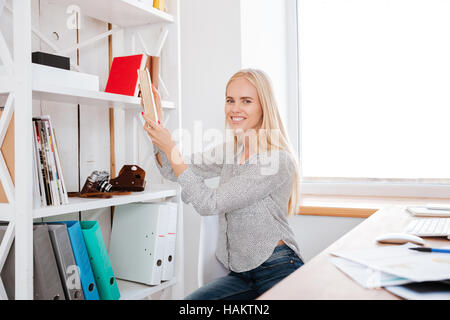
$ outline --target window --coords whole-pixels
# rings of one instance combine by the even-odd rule
[[[361,191],[355,183],[367,186],[386,187],[388,195],[423,196],[450,196],[450,29],[450,1],[426,0],[298,0],[299,73],[300,81],[300,155],[304,188],[308,189],[320,185],[319,192],[340,193],[339,188],[346,189],[342,193],[357,193]],[[403,192],[409,187],[415,187],[414,193]],[[424,190],[434,188],[429,195]],[[331,185],[332,189],[324,190]]]

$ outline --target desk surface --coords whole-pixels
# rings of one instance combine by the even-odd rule
[[[374,239],[380,234],[396,232],[402,232],[411,219],[415,218],[406,211],[404,206],[396,206],[379,210],[301,267],[258,298],[263,299],[283,300],[292,299],[381,299],[400,299],[384,289],[365,289],[335,267],[329,260],[331,251],[349,249],[365,248],[390,245],[388,244],[377,244]],[[424,238],[426,246],[435,247],[449,246],[450,241],[445,238]]]

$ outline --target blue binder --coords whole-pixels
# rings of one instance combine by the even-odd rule
[[[86,300],[98,300],[100,299],[97,287],[87,251],[86,246],[81,228],[80,221],[63,221],[55,223],[62,223],[66,224],[76,264],[79,268],[79,272],[83,291]]]

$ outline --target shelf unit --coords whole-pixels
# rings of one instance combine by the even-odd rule
[[[184,260],[182,206],[179,186],[171,184],[163,184],[147,183],[146,191],[125,196],[115,196],[109,199],[89,199],[71,198],[68,205],[34,208],[33,194],[32,149],[32,133],[31,129],[32,107],[32,100],[42,100],[109,108],[137,113],[141,107],[139,98],[109,93],[53,86],[33,87],[31,79],[31,34],[33,30],[31,19],[31,0],[13,0],[12,4],[13,26],[13,42],[14,52],[10,54],[3,36],[0,31],[0,59],[9,74],[0,74],[0,96],[8,96],[6,109],[2,116],[14,113],[15,141],[15,167],[22,169],[15,172],[15,184],[8,200],[9,204],[0,204],[0,220],[9,222],[8,232],[0,245],[0,271],[14,239],[15,246],[16,299],[33,299],[33,252],[32,233],[33,219],[55,216],[73,212],[80,212],[137,202],[156,201],[169,198],[175,200],[178,205],[177,238],[174,278],[157,286],[150,286],[118,279],[118,284],[122,299],[142,299],[165,289],[172,288],[172,298],[178,299],[182,298],[184,289],[183,284]],[[171,51],[168,55],[168,61],[171,80],[171,101],[162,100],[163,108],[179,114],[175,129],[181,129],[181,83],[179,51],[180,40],[179,21],[179,0],[168,0],[170,14],[153,8],[150,1],[136,0],[50,0],[47,2],[65,6],[78,5],[82,14],[123,28],[128,35],[133,33],[136,27],[166,26],[169,31],[168,43]],[[0,152],[0,177],[3,186],[12,187],[10,176],[5,174],[6,166]],[[9,121],[0,122],[0,147]],[[0,299],[7,296],[0,279]],[[124,44],[130,46],[135,50],[135,45],[125,40]]]

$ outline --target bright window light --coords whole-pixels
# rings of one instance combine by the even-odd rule
[[[398,179],[446,179],[450,179],[450,1],[436,0],[299,0],[299,40],[301,115],[301,154],[302,176],[307,177]]]

